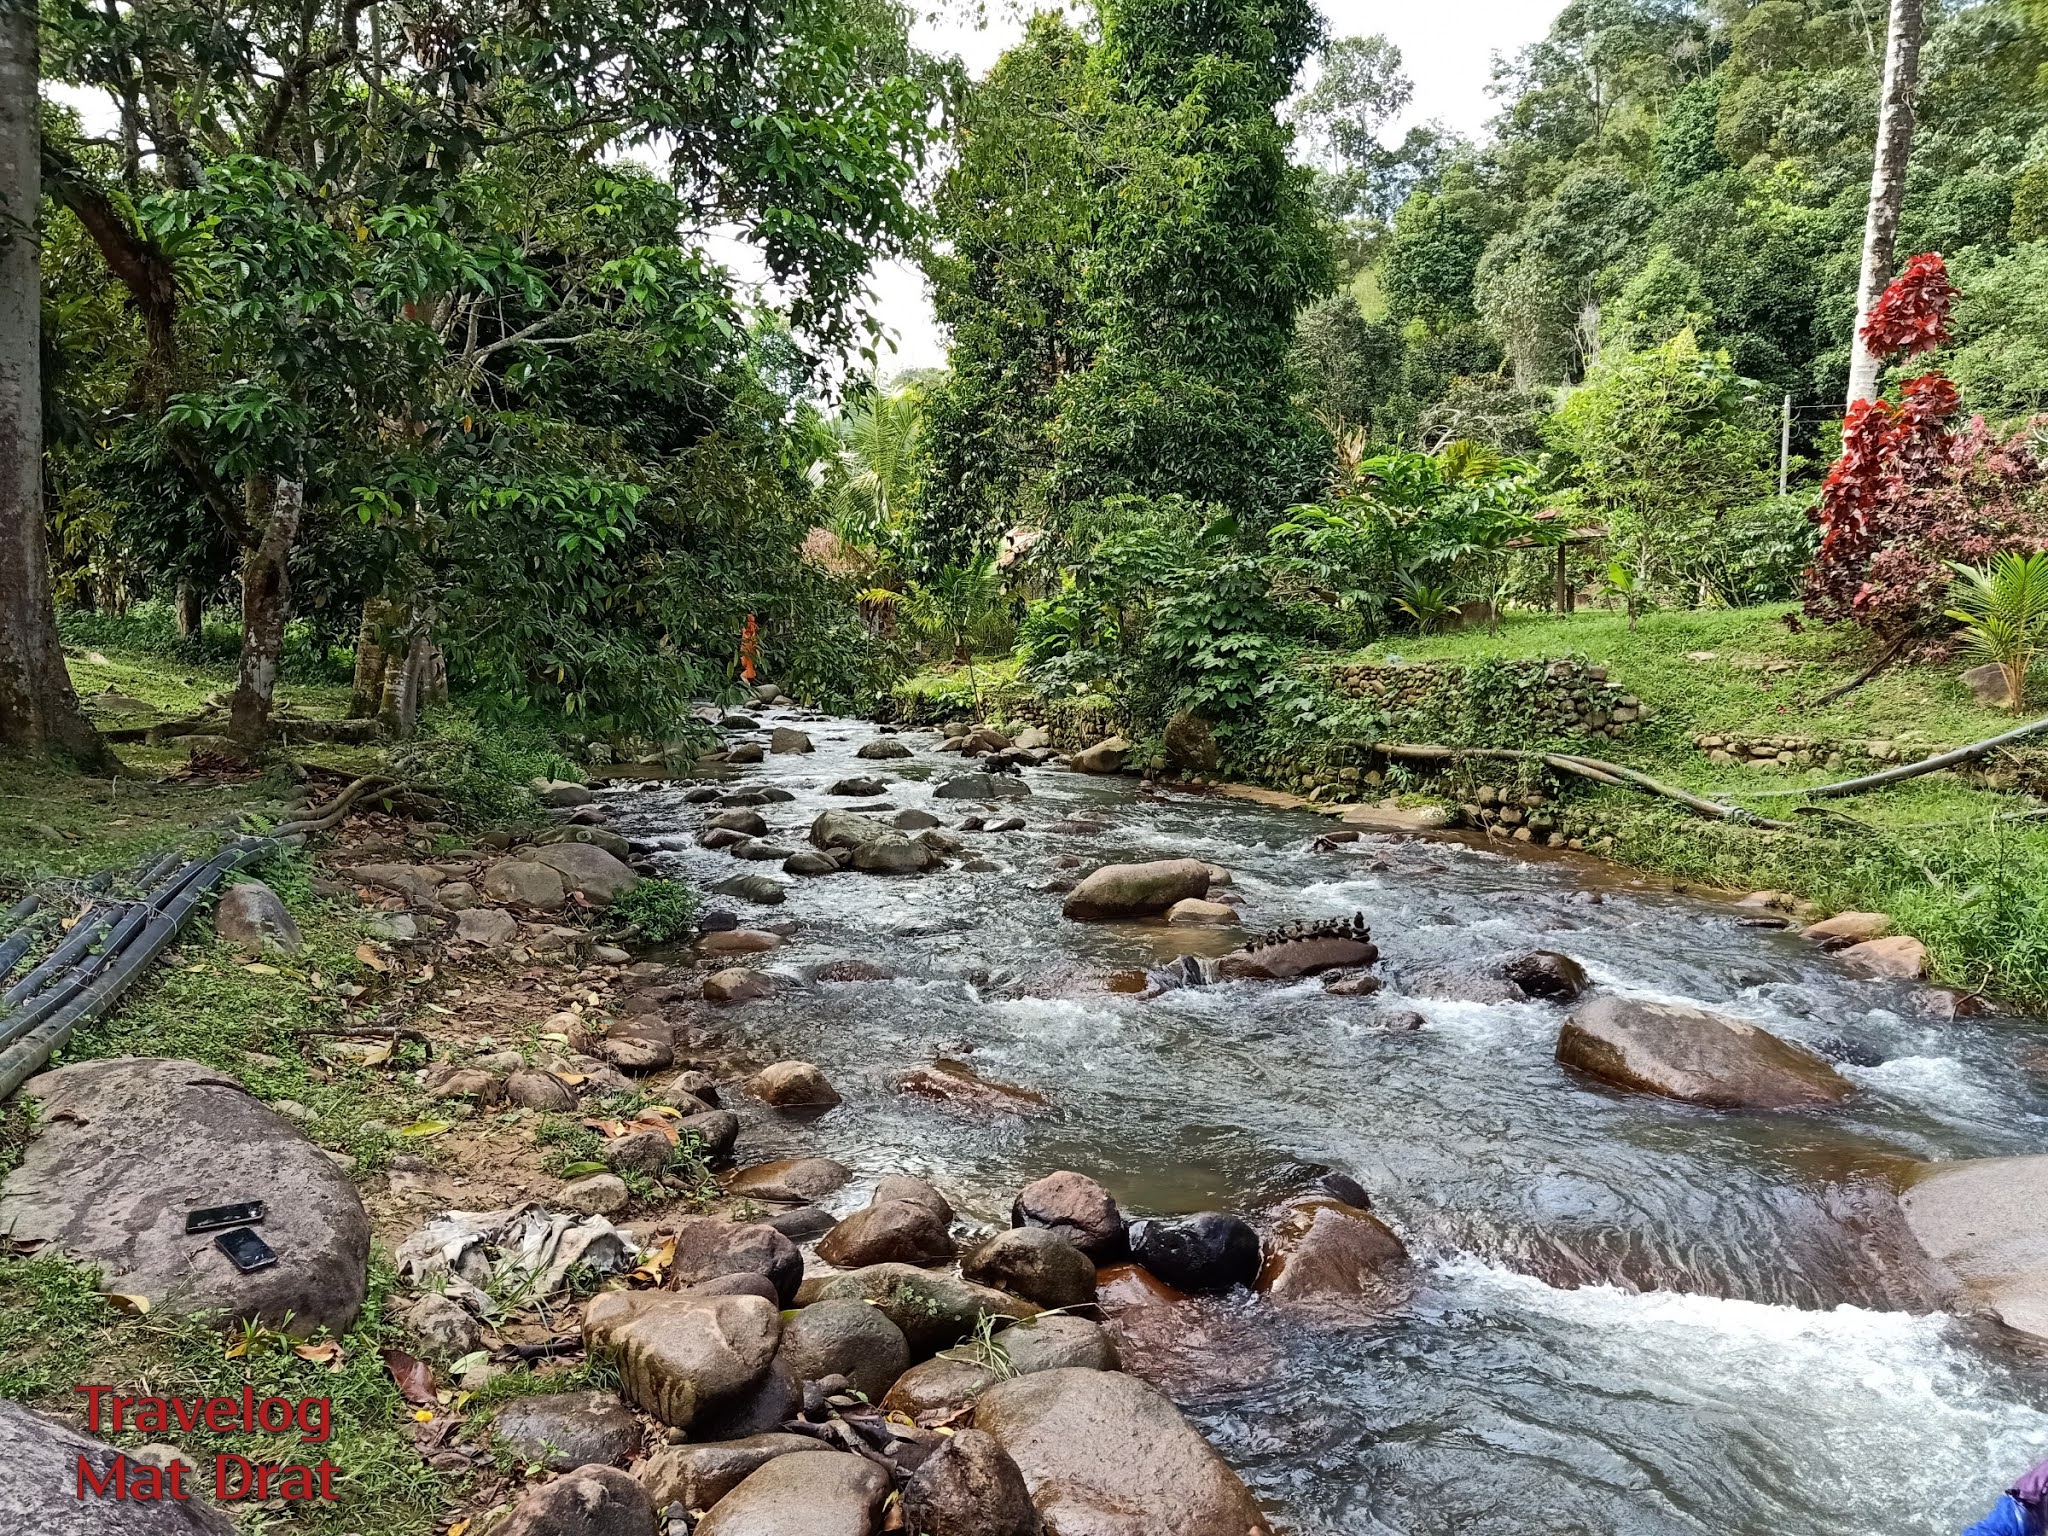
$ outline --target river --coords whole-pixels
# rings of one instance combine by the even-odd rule
[[[1057,1167],[1100,1177],[1132,1216],[1225,1208],[1256,1216],[1324,1166],[1355,1175],[1416,1254],[1421,1288],[1393,1317],[1306,1315],[1247,1298],[1206,1303],[1154,1372],[1295,1536],[1845,1536],[1953,1536],[2048,1444],[2048,1374],[1982,1326],[1945,1315],[1873,1180],[1899,1161],[2034,1152],[2048,1145],[2048,1098],[2013,1058],[2040,1026],[2010,1019],[1937,1022],[1915,1011],[1910,987],[1853,979],[1799,938],[1742,925],[1749,912],[1621,881],[1591,862],[1518,859],[1484,847],[1379,838],[1312,852],[1323,818],[1223,798],[1165,795],[1052,767],[1026,771],[1025,832],[963,835],[969,852],[933,876],[791,879],[787,905],[759,914],[801,925],[769,968],[794,977],[810,964],[850,956],[892,967],[899,980],[802,986],[710,1019],[727,1050],[760,1061],[795,1056],[823,1066],[847,1102],[818,1122],[750,1124],[745,1158],[823,1152],[860,1175],[832,1206],[859,1206],[876,1177],[900,1170],[932,1179],[969,1221],[1002,1227],[1017,1186]],[[1865,1091],[1840,1111],[1787,1115],[1722,1114],[1594,1088],[1552,1059],[1561,1006],[1451,1002],[1402,991],[1431,968],[1470,966],[1530,945],[1570,953],[1607,991],[1707,1005],[1872,1064],[1843,1066]],[[1251,928],[1363,911],[1383,952],[1380,997],[1332,998],[1316,982],[1189,987],[1148,1002],[1106,990],[1110,973],[1217,944],[1214,936],[1159,927],[1074,925],[1059,912],[1062,856],[1096,864],[1192,855],[1231,869]],[[950,827],[981,806],[929,799],[932,787],[972,766],[938,753],[933,734],[903,732],[912,760],[859,761],[869,724],[802,717],[818,750],[723,771],[725,787],[778,785],[796,798],[760,807],[777,841],[796,847],[819,809],[872,807],[823,792],[844,775],[888,778],[890,806],[932,809]],[[704,809],[663,785],[607,795],[615,827],[660,849],[657,862],[704,884],[774,868],[694,846]],[[1056,1118],[975,1118],[895,1092],[894,1076],[941,1053],[1050,1097]],[[1372,1021],[1390,1008],[1423,1014],[1421,1032],[1387,1033]],[[1095,836],[1045,828],[1078,815],[1110,824]]]

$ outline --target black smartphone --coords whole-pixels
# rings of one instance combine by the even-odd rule
[[[264,1201],[248,1201],[190,1211],[186,1218],[186,1230],[188,1234],[197,1234],[263,1222],[267,1213]]]
[[[278,1254],[252,1229],[245,1227],[223,1233],[216,1238],[216,1245],[242,1273],[249,1273],[278,1263]]]

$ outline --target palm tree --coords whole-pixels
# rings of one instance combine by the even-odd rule
[[[922,393],[913,385],[886,394],[877,389],[850,400],[835,425],[841,445],[835,467],[837,506],[834,531],[848,543],[886,555],[907,516],[915,482],[915,451],[922,422]]]
[[[1951,563],[1958,581],[1953,593],[1959,606],[1946,614],[1960,625],[1966,646],[2000,668],[2006,683],[2008,708],[2017,711],[2023,706],[2028,672],[2035,656],[2048,636],[2048,552],[2025,554],[2008,551],[1983,568]]]

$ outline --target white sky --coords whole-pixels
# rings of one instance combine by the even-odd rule
[[[1332,36],[1384,33],[1399,47],[1416,92],[1408,114],[1388,129],[1395,142],[1410,124],[1436,119],[1477,140],[1498,106],[1487,93],[1495,53],[1510,54],[1541,37],[1564,5],[1561,0],[1321,0]],[[877,313],[896,340],[898,352],[884,362],[884,374],[908,368],[944,365],[944,339],[932,314],[920,272],[905,262],[879,264],[873,279]],[[1003,51],[1021,38],[1025,13],[1003,0],[989,0],[987,24],[979,28],[948,15],[926,18],[913,35],[928,50],[958,54],[979,77]],[[744,271],[734,252],[725,258]]]

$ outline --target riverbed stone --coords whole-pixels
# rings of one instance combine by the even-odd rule
[[[763,874],[743,874],[729,877],[708,887],[715,894],[730,896],[755,905],[774,906],[783,904],[787,899],[785,887],[770,876]]]
[[[914,755],[912,749],[903,743],[891,737],[881,737],[863,744],[857,751],[855,757],[865,760],[897,760],[910,758]]]
[[[1255,1282],[1260,1267],[1261,1249],[1257,1233],[1242,1218],[1224,1212],[1205,1212],[1173,1220],[1153,1218],[1132,1222],[1127,1230],[1131,1257],[1169,1285],[1189,1294],[1219,1293]]]
[[[705,1000],[717,1004],[735,1004],[774,996],[776,986],[772,978],[760,972],[742,967],[732,967],[718,971],[705,979],[700,990]]]
[[[1094,775],[1113,775],[1121,772],[1134,748],[1132,743],[1119,735],[1113,735],[1072,754],[1068,760],[1070,768],[1077,772]]]
[[[1175,926],[1206,927],[1227,927],[1238,926],[1241,920],[1237,909],[1226,903],[1191,897],[1177,902],[1166,912],[1167,922]]]
[[[983,1319],[997,1317],[1021,1318],[1037,1314],[1038,1308],[1022,1298],[966,1281],[946,1273],[891,1262],[817,1278],[814,1293],[809,1282],[801,1299],[806,1304],[835,1299],[861,1300],[878,1308],[902,1331],[914,1359],[924,1359],[972,1334]]]
[[[1843,940],[1855,943],[1882,938],[1891,932],[1892,920],[1888,913],[1849,911],[1813,923],[1804,930],[1805,936],[1816,941]]]
[[[257,881],[242,881],[228,887],[219,900],[215,914],[215,929],[218,939],[246,953],[259,954],[270,948],[294,955],[303,948],[303,939],[295,922],[281,900],[269,886]]]
[[[1366,1208],[1334,1198],[1306,1198],[1291,1202],[1278,1217],[1257,1282],[1259,1291],[1284,1299],[1357,1298],[1382,1301],[1393,1297],[1409,1256],[1400,1239]]]
[[[770,734],[770,752],[777,754],[808,754],[814,750],[812,740],[806,732],[790,727],[776,727]]]
[[[720,811],[706,818],[703,824],[706,829],[729,831],[749,837],[764,837],[769,833],[769,827],[764,817],[756,810],[744,807],[737,807]]]
[[[1530,950],[1509,957],[1501,967],[1502,975],[1529,996],[1562,1001],[1573,1001],[1587,989],[1588,979],[1582,966],[1570,957],[1554,951]]]
[[[641,1440],[640,1424],[617,1396],[607,1391],[542,1393],[516,1398],[501,1407],[491,1422],[491,1441],[510,1450],[523,1464],[540,1464],[555,1472],[567,1472],[584,1465],[614,1465],[637,1451]]]
[[[593,905],[604,907],[636,888],[641,878],[620,859],[601,847],[581,842],[549,845],[531,850],[531,860],[557,871],[566,890],[578,894]]]
[[[1379,961],[1379,948],[1369,940],[1342,933],[1314,933],[1259,940],[1218,959],[1217,974],[1227,979],[1293,980],[1335,969],[1371,966]]]
[[[96,1481],[104,1481],[124,1454],[132,1465],[140,1459],[134,1451],[124,1452],[78,1430],[5,1399],[0,1399],[0,1529],[26,1536],[236,1536],[237,1527],[216,1508],[200,1500],[81,1499],[77,1495],[81,1464],[92,1469]],[[187,1490],[206,1486],[205,1480],[186,1473],[182,1484]]]
[[[2048,1154],[1933,1163],[1916,1172],[1901,1201],[1909,1231],[1924,1252],[1952,1276],[1969,1309],[1995,1318],[2011,1329],[2038,1339],[2048,1339],[2048,1190]]]
[[[1203,897],[1209,888],[1208,866],[1201,860],[1179,859],[1137,864],[1106,865],[1088,874],[1067,898],[1063,910],[1067,919],[1089,922],[1158,915],[1184,900]]]
[[[808,1436],[782,1432],[768,1432],[738,1439],[710,1443],[667,1446],[640,1464],[635,1475],[659,1511],[676,1504],[691,1510],[708,1510],[761,1466],[782,1455],[818,1452],[821,1442]]]
[[[766,839],[744,838],[727,849],[729,856],[747,862],[766,863],[770,862],[781,863],[797,855],[798,850]]]
[[[968,1280],[1018,1295],[1047,1308],[1072,1308],[1092,1305],[1095,1296],[1096,1266],[1070,1239],[1064,1231],[1026,1226],[995,1235],[963,1259],[962,1274]]]
[[[1850,1097],[1855,1088],[1822,1058],[1753,1024],[1684,1005],[1598,996],[1569,1015],[1558,1039],[1557,1058],[1563,1064],[1619,1087],[1652,1093],[1694,1104],[1725,1108],[1782,1109],[1837,1104]]]
[[[696,1536],[871,1536],[881,1509],[893,1485],[887,1472],[864,1457],[836,1451],[815,1450],[771,1458],[716,1503],[696,1529]]]
[[[848,1215],[817,1244],[818,1257],[838,1268],[853,1269],[875,1264],[898,1263],[927,1266],[949,1263],[957,1252],[946,1222],[924,1203],[901,1199],[880,1199]]]
[[[938,853],[873,818],[853,812],[827,810],[814,819],[809,835],[814,845],[823,850],[844,850],[856,871],[883,874],[915,874],[937,866]]]
[[[755,1097],[775,1108],[793,1110],[826,1109],[842,1103],[842,1097],[819,1068],[812,1063],[796,1060],[787,1060],[771,1064],[748,1080],[748,1087]]]
[[[515,1107],[557,1112],[573,1110],[577,1101],[574,1090],[551,1073],[537,1070],[521,1070],[510,1074],[505,1081],[505,1097],[507,1102]]]
[[[1028,798],[1031,794],[1029,786],[1020,778],[1013,775],[977,773],[962,775],[946,780],[931,791],[935,800],[963,800],[983,802]]]
[[[729,1222],[719,1217],[686,1217],[676,1228],[668,1282],[675,1287],[686,1287],[733,1274],[760,1275],[774,1287],[782,1306],[792,1305],[803,1276],[803,1261],[794,1244],[784,1234],[762,1223]]]
[[[913,1474],[904,1488],[904,1516],[909,1529],[924,1536],[1042,1536],[1043,1528],[1020,1469],[992,1437],[972,1428],[958,1430]]]
[[[18,1166],[0,1186],[0,1232],[100,1268],[106,1290],[147,1297],[162,1313],[221,1314],[229,1321],[254,1320],[301,1335],[325,1328],[341,1334],[354,1322],[366,1295],[370,1229],[361,1200],[348,1175],[289,1121],[247,1093],[232,1077],[188,1059],[114,1058],[67,1065],[29,1079],[21,1094],[37,1102],[35,1129]],[[235,1269],[208,1234],[188,1235],[183,1228],[189,1210],[259,1198],[269,1210],[261,1232],[280,1262],[247,1274]]]
[[[805,1380],[819,1380],[835,1374],[844,1376],[871,1401],[879,1401],[910,1364],[909,1346],[901,1330],[877,1308],[856,1300],[827,1300],[798,1311],[785,1325],[781,1347],[782,1358]]]
[[[582,1215],[610,1215],[624,1209],[631,1199],[630,1190],[616,1174],[595,1174],[564,1185],[555,1197],[555,1203],[563,1209]]]
[[[632,1132],[605,1142],[599,1156],[606,1165],[616,1173],[635,1173],[651,1178],[657,1177],[665,1170],[673,1155],[674,1145],[662,1129],[649,1129]]]
[[[975,1400],[974,1427],[991,1435],[1019,1467],[1049,1530],[1086,1536],[1270,1536],[1270,1526],[1240,1479],[1162,1393],[1126,1373],[1061,1368],[1021,1377],[990,1387]]]
[[[616,1360],[623,1394],[631,1403],[677,1429],[689,1429],[695,1421],[748,1396],[767,1373],[779,1342],[781,1325],[776,1306],[754,1295],[699,1298],[644,1291],[599,1293],[586,1307],[582,1330],[586,1346]]]
[[[485,894],[494,900],[526,906],[538,910],[551,910],[561,907],[567,901],[567,888],[561,873],[549,865],[534,860],[512,859],[495,864],[484,876],[483,887]]]
[[[851,798],[877,798],[887,793],[889,781],[871,776],[858,776],[837,780],[824,791],[829,795]]]
[[[700,1157],[715,1163],[730,1156],[741,1127],[737,1115],[725,1110],[703,1110],[686,1116],[674,1125],[680,1139],[695,1139]]]
[[[841,866],[833,856],[816,850],[804,850],[793,853],[784,860],[781,866],[784,873],[804,878],[818,878],[838,873]]]
[[[518,935],[519,925],[513,914],[500,908],[475,907],[460,911],[456,920],[455,937],[458,941],[480,945],[487,948],[499,948],[511,942]]]
[[[628,1474],[608,1466],[586,1466],[549,1483],[528,1490],[503,1523],[492,1527],[492,1536],[657,1536],[656,1513],[644,1489]]]
[[[1921,940],[1907,935],[1896,935],[1859,943],[1841,951],[1839,956],[1845,965],[1874,977],[1911,980],[1925,978],[1929,968],[1929,954]]]
[[[763,953],[781,947],[785,941],[780,935],[764,931],[742,927],[704,933],[697,941],[697,947],[706,953],[721,954]]]
[[[1025,1186],[1014,1199],[1011,1213],[1012,1227],[1045,1227],[1061,1234],[1096,1262],[1122,1255],[1126,1246],[1126,1226],[1113,1196],[1098,1181],[1071,1170],[1059,1170]]]
[[[1063,1313],[1048,1313],[1007,1327],[994,1335],[991,1343],[1002,1351],[1012,1374],[1020,1375],[1061,1368],[1120,1369],[1120,1355],[1113,1338],[1099,1322]]]
[[[1045,1094],[983,1076],[966,1063],[942,1057],[931,1064],[910,1069],[896,1080],[899,1093],[931,1100],[969,1112],[1041,1117],[1053,1113],[1054,1106]]]
[[[777,1160],[748,1167],[735,1172],[727,1182],[728,1193],[734,1197],[773,1201],[802,1202],[819,1199],[843,1186],[851,1177],[849,1170],[834,1160],[820,1156]]]
[[[1001,1377],[997,1371],[980,1362],[948,1355],[929,1359],[902,1372],[877,1405],[886,1414],[901,1414],[919,1423],[943,1422],[952,1418]]]

